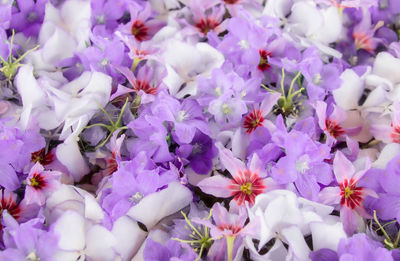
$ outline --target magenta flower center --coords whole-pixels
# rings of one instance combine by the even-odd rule
[[[145,39],[148,35],[148,29],[142,21],[138,20],[134,21],[131,27],[131,32],[133,36],[134,36],[136,40],[141,41],[145,40]]]
[[[43,166],[48,165],[53,162],[54,158],[54,154],[50,153],[45,154],[45,148],[43,148],[35,152],[31,153],[31,161],[35,163],[38,162]]]
[[[231,185],[228,186],[229,189],[232,190],[232,195],[235,201],[237,201],[238,205],[243,205],[245,201],[248,201],[250,205],[254,204],[256,196],[264,192],[266,188],[263,182],[263,179],[259,177],[257,173],[247,170],[243,172],[241,170],[236,177],[231,181]]]
[[[325,120],[326,128],[325,130],[333,137],[336,138],[344,134],[345,134],[345,130],[335,121],[328,119]]]
[[[19,219],[21,213],[21,209],[15,200],[10,196],[4,196],[4,194],[0,201],[0,217],[2,216],[2,212],[5,210],[7,210],[7,212],[17,220]],[[0,223],[0,231],[2,227]]]
[[[268,70],[271,66],[268,61],[268,57],[271,57],[271,52],[268,51],[263,49],[261,49],[259,50],[260,60],[258,65],[258,69],[262,71],[264,71]]]
[[[225,3],[230,4],[235,4],[240,1],[238,0],[224,0]]]
[[[249,134],[254,131],[257,127],[262,126],[263,126],[263,122],[264,120],[263,116],[263,112],[264,111],[252,109],[254,110],[246,116],[244,122],[244,128],[248,130],[246,132]]]
[[[207,35],[208,32],[215,29],[220,23],[214,19],[210,18],[205,18],[207,19],[201,19],[197,24],[196,22],[195,28],[196,26],[198,30],[205,35]]]
[[[356,49],[363,49],[369,52],[373,52],[372,42],[371,41],[371,37],[367,34],[363,33],[359,32],[361,33],[353,33],[353,37],[355,42]]]
[[[394,127],[393,126],[393,130],[390,134],[390,136],[393,142],[398,143],[400,143],[400,125],[398,125]]]
[[[43,189],[46,185],[46,182],[43,177],[40,173],[34,173],[32,177],[29,181],[30,181],[30,186],[34,188],[35,190],[39,190]]]
[[[352,209],[354,209],[357,207],[361,206],[361,203],[363,199],[363,187],[357,187],[356,184],[358,182],[353,179],[349,179],[351,180],[345,179],[342,184],[341,182],[339,185],[340,189],[340,193],[341,199],[340,203],[342,206],[346,206]]]
[[[136,86],[134,86],[135,91],[138,92],[141,90],[142,90],[147,94],[155,95],[157,92],[158,88],[156,87],[151,87],[151,85],[145,81],[136,80]]]

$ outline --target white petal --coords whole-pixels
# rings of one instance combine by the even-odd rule
[[[308,246],[305,241],[304,237],[299,228],[295,226],[292,226],[281,230],[281,233],[287,241],[287,242],[289,246],[289,256],[290,256],[295,260],[308,260],[309,258],[310,250]]]
[[[44,92],[41,88],[33,75],[33,69],[32,65],[23,65],[19,70],[15,78],[15,84],[20,95],[22,100],[23,108],[21,119],[21,124],[23,129],[25,129],[29,122],[31,111],[36,107],[41,105],[46,102],[44,101],[45,96]]]
[[[141,229],[139,227],[135,221],[126,216],[123,216],[114,222],[112,232],[117,240],[117,244],[115,247],[116,251],[121,254],[123,260],[131,260],[141,246],[145,239],[147,233]]]
[[[327,248],[336,251],[338,246],[339,241],[343,238],[347,238],[346,234],[343,229],[343,226],[341,222],[337,222],[333,224],[324,223],[320,222],[310,223],[310,225],[313,241],[313,249],[318,250],[323,248]]]
[[[386,52],[380,52],[377,56],[374,62],[373,69],[373,74],[389,79],[392,83],[399,83],[400,81],[400,75],[398,72],[398,68],[400,68],[400,59],[393,57],[390,53]]]
[[[341,75],[340,77],[343,81],[341,86],[339,89],[333,90],[333,94],[336,104],[343,109],[346,110],[354,109],[358,107],[358,102],[364,90],[363,85],[364,85],[363,81],[354,71],[350,69],[346,69]]]
[[[68,170],[73,177],[75,181],[79,181],[83,176],[89,172],[89,169],[79,149],[79,147],[76,141],[73,141],[68,143],[64,143],[57,146],[56,153],[57,158]]]
[[[177,182],[169,183],[168,188],[163,190],[149,195],[143,198],[138,204],[133,207],[128,211],[127,215],[136,220],[146,225],[148,230],[152,229],[161,219],[178,211],[188,205],[192,200],[192,192],[187,188],[181,184]]]
[[[382,150],[378,158],[372,165],[374,168],[385,169],[388,162],[392,160],[395,156],[400,154],[400,144],[394,143],[390,143],[392,144],[387,144]]]
[[[112,233],[104,227],[99,225],[95,225],[90,228],[86,235],[86,248],[85,252],[87,256],[88,256],[93,260],[103,261],[112,260],[115,256],[115,252],[113,249],[117,243],[116,239]]]
[[[95,221],[101,222],[104,217],[104,214],[102,209],[96,200],[93,196],[88,194],[89,195],[85,195],[85,218],[87,218],[91,219]]]
[[[72,211],[67,211],[58,219],[53,228],[55,233],[59,236],[59,240],[58,244],[61,249],[66,250],[82,250],[85,246],[85,234],[84,227],[85,221],[83,217],[77,213]]]

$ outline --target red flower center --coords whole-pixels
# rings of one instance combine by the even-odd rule
[[[111,157],[106,160],[106,167],[104,173],[106,176],[110,175],[118,170],[118,164],[116,160],[116,153],[113,152]]]
[[[34,188],[35,190],[39,190],[43,189],[46,185],[46,182],[42,175],[39,173],[34,173],[30,179],[30,186]]]
[[[238,0],[224,0],[225,3],[230,4],[235,4],[240,1]]]
[[[268,70],[271,66],[268,61],[268,57],[271,57],[271,52],[268,51],[263,49],[261,49],[259,50],[260,60],[258,65],[258,69],[262,71],[264,71]]]
[[[244,128],[248,130],[246,132],[249,134],[254,131],[257,127],[262,126],[263,126],[263,122],[264,120],[263,116],[263,112],[264,111],[252,109],[254,110],[246,116],[244,122]]]
[[[233,196],[235,201],[237,201],[238,205],[243,205],[245,201],[248,201],[250,205],[253,205],[255,201],[255,197],[260,194],[263,193],[266,188],[263,182],[262,178],[259,177],[257,173],[247,170],[243,172],[240,171],[228,187],[232,192],[231,196]]]
[[[131,32],[133,36],[134,36],[136,40],[141,41],[142,41],[146,39],[148,35],[148,29],[142,21],[138,20],[134,21],[131,27]]]
[[[344,205],[353,209],[360,206],[363,199],[363,187],[357,187],[356,184],[358,182],[353,179],[350,179],[350,182],[348,179],[344,179],[343,183],[339,183],[341,200],[340,203],[343,207]]]
[[[151,85],[145,81],[136,80],[136,86],[134,86],[134,90],[137,92],[140,92],[138,91],[142,90],[147,94],[155,95],[157,92],[158,88],[156,87],[151,87]]]
[[[367,34],[359,32],[355,32],[354,34],[353,32],[353,36],[355,44],[357,50],[359,49],[363,49],[369,52],[373,52],[371,37]]]
[[[390,134],[390,136],[393,142],[398,143],[400,143],[400,125],[398,125],[394,127],[393,126],[393,130]]]
[[[219,225],[218,228],[219,229],[222,231],[226,231],[227,230],[231,231],[232,235],[238,234],[242,228],[242,227],[235,226],[230,224],[221,224],[223,225]]]
[[[325,130],[333,137],[336,138],[346,133],[344,129],[335,121],[328,119],[325,120],[326,128]]]
[[[196,26],[198,30],[205,35],[207,35],[208,32],[215,29],[220,23],[214,19],[208,18],[204,19],[201,19],[197,24],[196,22],[195,28]]]
[[[31,153],[31,161],[35,163],[38,162],[43,166],[48,165],[53,162],[54,158],[54,154],[50,153],[45,154],[45,148],[43,148],[35,152]]]
[[[2,216],[2,212],[5,210],[7,210],[7,212],[17,220],[19,219],[21,213],[21,209],[17,203],[11,196],[3,195],[0,201],[0,217]],[[0,223],[0,231],[2,227]]]

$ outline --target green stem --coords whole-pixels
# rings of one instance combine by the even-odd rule
[[[266,85],[262,84],[261,83],[261,87],[262,87],[268,91],[270,92],[274,92],[276,93],[278,92],[274,90],[267,87]]]
[[[232,261],[233,259],[233,250],[235,237],[233,236],[226,236],[227,246],[228,261]]]
[[[121,120],[124,112],[128,103],[129,99],[128,97],[127,97],[125,102],[122,108],[119,116],[117,120],[116,125],[118,127],[120,127],[121,123]]]
[[[284,88],[284,84],[285,72],[283,67],[282,69],[281,84],[281,88],[282,96],[285,97],[286,97]]]
[[[378,220],[376,215],[376,211],[374,209],[373,213],[373,217],[375,221],[378,225],[380,228],[380,229],[388,241],[391,242],[391,239],[390,238],[382,226]]]
[[[300,77],[301,73],[302,72],[298,72],[293,79],[290,86],[288,93],[288,97],[291,96],[291,93],[293,89],[294,85],[294,84],[299,77]]]
[[[395,241],[394,244],[394,248],[397,248],[400,238],[400,230],[399,230]]]
[[[134,58],[131,68],[131,70],[133,73],[140,62],[142,60],[138,58]]]

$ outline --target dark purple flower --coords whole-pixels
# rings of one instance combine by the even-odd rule
[[[45,6],[48,0],[36,0],[38,1],[30,0],[16,0],[19,11],[13,13],[11,20],[11,27],[15,29],[17,33],[18,32],[23,32],[27,37],[32,36],[36,37],[38,35],[44,18]]]

